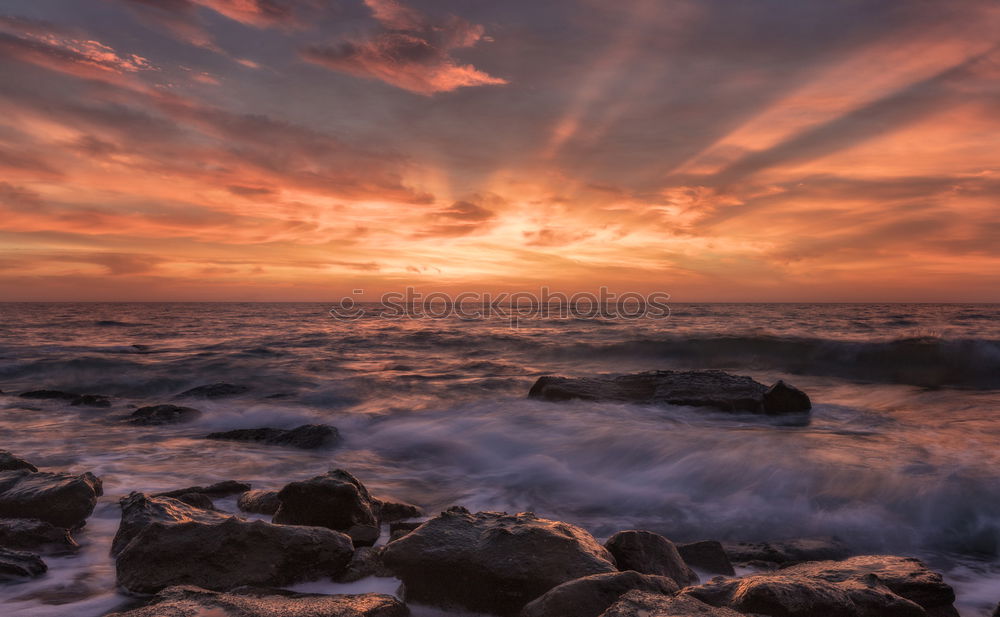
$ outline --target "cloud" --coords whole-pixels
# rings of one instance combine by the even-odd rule
[[[452,237],[468,235],[481,229],[495,218],[496,214],[493,210],[467,200],[458,200],[448,207],[434,212],[430,217],[434,224],[420,231],[417,235],[421,237]],[[494,196],[489,196],[485,199],[496,202],[500,201]]]
[[[334,70],[362,77],[375,79],[415,93],[426,95],[454,90],[463,87],[507,84],[506,80],[492,76],[468,64],[462,65],[451,56],[454,50],[472,47],[484,38],[484,27],[453,16],[440,23],[433,23],[416,11],[393,0],[365,0],[381,28],[367,37],[330,46],[309,46],[301,52],[306,60]]]

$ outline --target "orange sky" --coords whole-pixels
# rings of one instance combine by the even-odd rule
[[[574,0],[487,2],[460,0],[99,0],[8,0],[0,17],[0,300],[330,300],[363,288],[368,299],[410,285],[426,290],[612,290],[666,291],[677,301],[1000,301],[1000,4],[992,0],[849,2],[783,2],[776,0]]]

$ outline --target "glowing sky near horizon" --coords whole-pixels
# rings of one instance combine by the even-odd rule
[[[669,292],[675,301],[1000,301],[1000,4],[994,0],[621,0],[5,0],[0,12],[0,300],[324,300],[362,289],[371,297],[412,285],[424,290],[612,289]]]

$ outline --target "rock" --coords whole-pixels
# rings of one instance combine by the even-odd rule
[[[144,529],[153,524],[164,526],[181,524],[189,522],[210,523],[221,522],[226,519],[227,515],[188,504],[170,497],[148,497],[141,493],[135,492],[119,501],[122,511],[121,522],[112,543],[111,555],[116,556]]]
[[[41,558],[34,554],[28,552],[11,550],[6,548],[0,548],[0,581],[6,581],[38,577],[47,572],[47,566]]]
[[[71,405],[76,406],[82,406],[106,408],[111,406],[111,402],[108,397],[101,395],[87,394],[89,395],[82,395],[72,400]]]
[[[849,557],[852,553],[849,547],[835,538],[822,537],[820,538],[807,538],[765,543],[723,543],[723,547],[730,560],[736,563],[760,565],[774,567],[808,561],[837,560]]]
[[[661,576],[646,575],[633,571],[625,571],[591,575],[560,584],[525,606],[520,613],[520,617],[598,617],[624,594],[632,590],[640,590],[663,595],[674,595],[678,590],[678,586],[672,579]]]
[[[73,529],[83,525],[93,511],[99,496],[103,494],[101,480],[89,473],[77,475],[20,470],[0,472],[0,517],[36,519],[67,529]]]
[[[139,408],[130,415],[129,422],[136,425],[147,426],[182,423],[194,421],[201,416],[202,412],[194,408],[165,404]]]
[[[4,471],[27,470],[32,472],[36,472],[39,470],[34,465],[25,460],[18,457],[6,450],[0,450],[0,471]]]
[[[721,543],[717,541],[709,540],[675,545],[685,564],[689,566],[714,574],[733,576],[735,572],[731,562]]]
[[[183,494],[176,496],[175,499],[193,507],[208,510],[215,510],[214,504],[210,497],[203,493],[183,493]]]
[[[346,569],[336,580],[341,583],[349,583],[369,577],[390,577],[394,575],[384,565],[381,558],[383,547],[359,547],[355,551],[351,560]]]
[[[377,498],[373,500],[378,504],[379,518],[384,523],[390,523],[406,519],[417,518],[423,516],[422,510],[417,506],[403,502],[386,499]]]
[[[199,513],[198,520],[154,522],[145,526],[128,542],[117,556],[116,569],[118,584],[132,593],[154,593],[172,585],[193,585],[214,590],[225,590],[243,586],[284,586],[304,581],[335,577],[343,571],[351,560],[353,549],[350,538],[338,532],[318,527],[277,525],[261,521],[251,521],[184,506]]]
[[[680,587],[698,583],[698,577],[685,563],[674,544],[663,536],[647,531],[628,530],[616,533],[604,545],[614,557],[620,570],[633,570],[640,573],[670,577]]]
[[[239,499],[237,504],[240,510],[251,513],[270,515],[274,515],[277,511],[281,504],[278,498],[278,491],[274,490],[251,490],[242,494]]]
[[[817,614],[832,617],[958,617],[953,607],[954,593],[941,577],[915,559],[891,556],[863,556],[840,561],[807,562],[772,572],[751,575],[740,579],[717,578],[706,584],[686,589],[682,592],[715,606],[726,606],[740,612],[785,617],[810,617]]]
[[[209,439],[253,442],[268,445],[291,447],[306,449],[316,449],[326,446],[334,445],[340,441],[340,435],[336,428],[326,425],[304,425],[290,430],[271,428],[241,429],[222,432],[213,432],[205,437]]]
[[[41,400],[62,400],[71,401],[78,398],[81,395],[57,390],[46,390],[44,389],[25,392],[19,395],[23,398]]]
[[[219,593],[192,586],[174,586],[158,593],[147,606],[123,612],[112,613],[106,617],[406,617],[409,613],[405,606],[392,596],[371,593],[354,595],[333,595],[303,594],[271,589],[239,589],[229,593]]]
[[[992,614],[992,617],[1000,617],[1000,604],[999,602],[997,606],[994,610]]]
[[[601,616],[604,617],[743,617],[743,615],[729,609],[710,606],[692,597],[683,595],[670,597],[637,590],[626,593]]]
[[[572,379],[552,376],[540,376],[529,392],[529,397],[553,401],[562,401],[574,399],[645,404],[663,404],[714,407],[725,411],[776,414],[807,412],[812,406],[805,394],[780,382],[770,389],[749,377],[732,375],[718,370],[700,371],[658,371],[616,376]],[[772,389],[773,393],[765,397]]]
[[[523,606],[559,584],[589,575],[616,571],[612,555],[585,531],[570,524],[538,518],[532,513],[511,514],[492,512],[469,513],[467,509],[455,507],[433,518],[405,536],[385,546],[382,559],[386,566],[404,582],[407,601],[502,615],[515,615]]]
[[[251,389],[246,386],[230,384],[223,382],[219,382],[211,384],[204,385],[193,388],[179,394],[176,398],[194,398],[213,399],[229,397],[239,395],[247,392]]]
[[[163,496],[176,498],[182,495],[194,493],[202,494],[214,497],[224,497],[245,492],[251,490],[251,484],[233,480],[225,480],[206,486],[195,486],[158,493],[154,495],[158,497]]]
[[[27,519],[13,518],[11,519],[0,519],[0,547],[17,550],[43,551],[50,554],[62,554],[74,551],[80,547],[73,539],[67,529],[53,525],[47,522],[35,519]]]
[[[290,483],[279,491],[278,498],[281,504],[272,521],[281,524],[318,526],[349,533],[359,546],[371,545],[377,540],[379,528],[377,508],[368,491],[360,481],[348,472],[338,469],[305,481]]]

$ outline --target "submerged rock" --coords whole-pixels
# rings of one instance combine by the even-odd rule
[[[455,507],[433,518],[405,536],[386,545],[382,558],[386,566],[404,582],[406,599],[422,603],[501,615],[515,615],[526,604],[561,583],[586,576],[616,571],[612,555],[587,532],[573,525],[539,518],[529,512],[513,515],[494,512],[470,513],[467,509]]]
[[[228,593],[219,593],[193,586],[176,586],[160,591],[147,606],[123,612],[111,613],[107,617],[378,617],[405,617],[409,614],[406,606],[391,596],[371,593],[354,595],[333,595],[303,594],[271,589],[241,589]]]
[[[560,584],[526,605],[520,613],[520,617],[598,617],[624,594],[632,590],[641,590],[657,594],[672,595],[678,591],[678,586],[672,579],[661,576],[646,575],[633,571],[624,571],[592,575]]]
[[[550,376],[539,377],[529,392],[529,397],[553,401],[562,401],[574,399],[645,404],[663,404],[711,407],[726,411],[771,414],[799,413],[809,411],[811,404],[806,394],[780,381],[770,388],[748,377],[732,375],[718,370],[700,371],[657,371],[626,375],[586,378],[569,378]]]
[[[37,472],[38,470],[36,466],[25,460],[18,457],[6,450],[0,450],[0,471],[8,471],[25,470],[33,472]]]
[[[76,475],[19,470],[0,472],[0,517],[37,519],[68,530],[81,526],[93,511],[99,496],[103,494],[102,482],[90,472]]]
[[[289,483],[277,493],[280,504],[272,522],[281,524],[319,526],[347,533],[358,546],[366,546],[374,544],[379,534],[378,510],[368,490],[358,479],[344,470],[337,469],[308,480]]]
[[[19,395],[22,398],[40,400],[62,400],[71,401],[80,397],[79,394],[72,393],[56,390],[51,390],[43,389],[25,392]]]
[[[674,544],[663,536],[647,531],[630,530],[616,533],[604,545],[614,557],[619,570],[632,570],[645,574],[664,576],[671,578],[680,588],[698,582],[698,577],[685,563]]]
[[[278,491],[274,490],[251,490],[242,494],[239,499],[237,505],[240,510],[251,513],[270,515],[274,515],[277,511],[281,504],[278,498]]]
[[[314,449],[337,444],[341,439],[338,430],[334,427],[326,425],[304,425],[290,430],[273,428],[240,429],[222,432],[212,432],[206,438],[216,440],[243,441],[277,446],[294,447],[304,449]]]
[[[202,523],[216,523],[228,519],[227,515],[188,504],[171,497],[160,496],[149,497],[141,493],[135,492],[119,501],[122,510],[121,521],[111,546],[111,555],[116,556],[145,528],[154,524],[166,526],[195,522]]]
[[[86,406],[91,407],[106,408],[111,406],[111,401],[107,396],[101,395],[88,394],[86,395],[82,395],[72,400],[71,405],[76,406]]]
[[[0,548],[0,581],[7,581],[40,576],[47,571],[47,566],[40,557],[32,553]]]
[[[149,426],[183,423],[194,421],[202,415],[201,411],[193,408],[168,404],[162,404],[153,406],[148,406],[137,409],[129,416],[129,422],[136,425]]]
[[[153,496],[178,497],[187,494],[197,493],[213,497],[224,497],[249,491],[252,487],[249,483],[233,480],[225,480],[206,486],[195,486],[158,493]]]
[[[248,386],[238,385],[222,382],[218,382],[212,384],[204,385],[193,388],[183,392],[176,397],[179,398],[195,398],[214,399],[235,396],[246,393],[251,389]]]
[[[697,568],[709,573],[731,576],[735,574],[732,564],[722,544],[717,541],[708,540],[675,545],[684,562],[690,567]]]
[[[688,588],[683,592],[715,606],[726,606],[740,612],[782,617],[810,617],[814,615],[835,617],[958,617],[953,605],[955,592],[940,577],[917,559],[892,556],[863,556],[840,561],[809,562],[791,566],[774,572],[750,575],[741,579],[723,579],[719,577],[704,585]]]
[[[14,518],[12,519],[0,519],[0,547],[17,550],[41,551],[50,554],[60,554],[74,551],[80,547],[71,536],[68,530],[37,519],[26,519]]]
[[[851,555],[851,549],[844,543],[834,538],[808,538],[762,543],[723,543],[723,547],[731,562],[769,567],[775,567],[809,561],[820,561],[845,559]]]
[[[743,615],[727,608],[714,607],[704,603],[692,597],[683,595],[671,597],[637,590],[628,592],[603,613],[601,617],[743,617]]]

